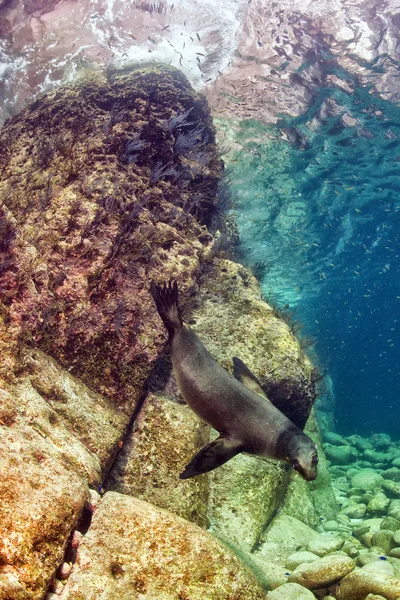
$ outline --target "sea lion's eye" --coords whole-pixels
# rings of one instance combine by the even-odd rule
[[[297,470],[299,468],[300,464],[298,460],[296,458],[294,461],[293,459],[292,465],[293,469]]]
[[[319,459],[317,455],[313,455],[312,458],[312,462],[313,464],[317,464],[319,461]]]

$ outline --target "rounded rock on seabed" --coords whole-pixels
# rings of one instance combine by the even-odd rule
[[[300,585],[296,583],[285,583],[267,594],[267,600],[315,600],[314,594],[307,589]]]
[[[51,584],[50,588],[52,592],[56,594],[58,596],[60,596],[64,589],[64,585],[63,584],[59,579],[55,578]]]
[[[348,464],[356,461],[358,457],[358,453],[354,447],[350,446],[335,446],[328,444],[323,445],[327,457],[333,464],[340,465],[348,465]]]
[[[319,556],[311,552],[307,551],[299,551],[292,554],[286,559],[285,566],[287,569],[292,570],[298,567],[300,564],[313,562],[319,558]]]
[[[372,571],[381,573],[385,573],[394,577],[395,573],[394,568],[392,564],[386,560],[377,560],[368,563],[362,568],[367,571]]]
[[[391,517],[395,518],[400,521],[400,500],[398,499],[394,499],[396,500],[392,500],[389,506],[387,515]]]
[[[374,490],[377,488],[379,488],[383,481],[383,477],[373,469],[367,468],[354,475],[351,479],[351,486],[354,488],[360,488],[365,491],[370,490]]]
[[[383,549],[385,553],[388,553],[396,544],[393,543],[393,532],[388,530],[382,530],[384,529],[374,532],[371,539],[372,546],[377,546]]]
[[[400,547],[393,547],[388,554],[388,556],[395,558],[400,559]]]
[[[368,594],[368,596],[366,596],[365,600],[386,600],[383,596],[374,594]]]
[[[397,467],[392,467],[388,469],[387,469],[381,473],[382,477],[387,480],[391,480],[395,482],[400,482],[400,469]]]
[[[289,576],[288,581],[298,583],[309,589],[313,589],[324,588],[334,584],[339,581],[348,574],[355,568],[355,564],[354,560],[347,556],[341,555],[329,555],[310,563],[304,563],[298,566]]]
[[[318,555],[320,557],[324,556],[329,553],[333,552],[340,549],[344,543],[344,538],[334,535],[321,535],[314,539],[309,542],[306,548],[308,551]]]
[[[390,530],[395,532],[396,530],[400,529],[400,522],[399,520],[394,518],[395,517],[385,517],[382,522],[381,525],[381,529],[383,529]]]
[[[373,594],[382,595],[387,600],[398,600],[400,597],[400,580],[386,573],[381,573],[369,570],[364,567],[360,569],[356,569],[346,576],[335,589],[335,595],[338,600],[363,600],[369,594]]]
[[[393,533],[393,541],[395,546],[400,546],[400,528]]]
[[[80,531],[76,530],[74,530],[71,541],[71,544],[72,548],[78,548],[82,540],[83,536],[83,535]]]
[[[64,561],[58,570],[58,575],[59,579],[64,580],[68,578],[71,573],[73,566],[71,563],[65,562]]]
[[[369,438],[370,443],[372,444],[374,448],[381,449],[385,449],[389,448],[392,442],[391,439],[390,435],[386,433],[374,433],[376,434],[372,434]]]
[[[56,594],[52,592],[48,592],[50,593],[47,593],[44,600],[59,600],[59,595]]]
[[[335,520],[329,520],[325,522],[324,521],[323,526],[325,531],[336,531],[339,529],[339,525],[337,521]]]
[[[347,440],[340,435],[336,433],[328,431],[326,431],[322,433],[323,442],[329,443],[329,444],[337,446],[349,446],[350,444]]]
[[[376,561],[380,560],[380,554],[372,550],[362,549],[364,550],[361,550],[357,558],[357,564],[362,567],[372,562],[376,562]]]
[[[361,519],[365,515],[367,507],[367,505],[363,503],[355,504],[357,503],[351,503],[342,510],[342,513],[352,519]]]
[[[389,480],[383,480],[382,484],[381,485],[383,490],[389,498],[396,499],[400,499],[400,483]]]
[[[374,494],[374,495],[367,504],[367,508],[366,512],[372,515],[376,515],[380,516],[382,515],[386,515],[388,508],[390,504],[390,500],[383,492],[379,491]]]

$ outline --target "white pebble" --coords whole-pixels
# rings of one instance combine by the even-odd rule
[[[77,530],[76,529],[73,533],[71,541],[71,544],[72,548],[78,548],[81,542],[83,537],[82,533]]]
[[[64,580],[68,578],[72,570],[72,564],[67,562],[64,562],[61,566],[58,571],[58,575],[61,580]]]

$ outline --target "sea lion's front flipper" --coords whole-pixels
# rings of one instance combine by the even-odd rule
[[[258,394],[269,400],[264,392],[258,379],[246,365],[237,357],[233,357],[234,371],[234,377],[242,383],[246,387]]]
[[[198,452],[187,466],[180,476],[180,479],[187,479],[203,473],[208,472],[222,465],[239,453],[245,449],[240,442],[230,440],[222,436],[207,445]]]

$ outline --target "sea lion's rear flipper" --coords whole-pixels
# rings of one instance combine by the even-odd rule
[[[176,282],[172,283],[171,281],[162,285],[157,285],[153,280],[150,285],[151,293],[160,316],[163,321],[165,326],[170,334],[179,329],[183,326],[183,323],[180,310],[178,304],[178,287]]]
[[[228,439],[221,436],[207,445],[198,452],[187,466],[180,476],[180,479],[187,479],[203,473],[208,472],[222,465],[239,453],[245,449],[240,442],[228,440]]]
[[[234,377],[242,383],[246,387],[258,394],[269,400],[262,388],[260,383],[256,376],[252,372],[239,358],[233,356],[234,372]]]

